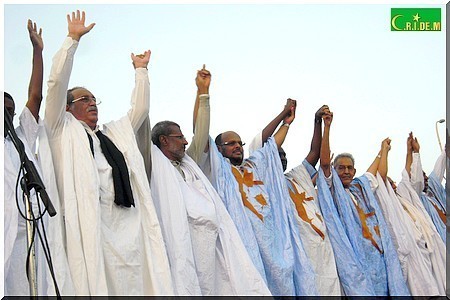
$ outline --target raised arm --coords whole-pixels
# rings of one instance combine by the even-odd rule
[[[197,71],[197,75],[195,80],[197,87],[197,92],[193,115],[193,128],[194,134],[192,142],[186,152],[195,162],[199,163],[202,153],[209,151],[209,139],[210,117],[209,90],[211,79],[211,73],[206,69],[204,64],[202,69]]]
[[[333,118],[333,113],[328,110],[326,110],[322,117],[322,118],[324,122],[324,127],[321,145],[320,152],[320,167],[321,167],[323,171],[325,176],[328,177],[331,175],[331,167],[330,148],[329,139],[330,129]]]
[[[286,105],[284,110],[282,111],[286,111],[284,118],[282,119],[283,123],[275,134],[274,137],[275,141],[277,145],[278,149],[282,146],[286,137],[290,124],[294,121],[295,117],[296,107],[296,100],[291,99],[289,98]],[[263,138],[263,145],[265,141],[263,136]]]
[[[405,169],[407,172],[409,177],[411,177],[411,167],[413,159],[412,156],[413,150],[412,143],[413,139],[412,136],[412,132],[411,132],[408,137],[407,140],[407,151],[405,165]]]
[[[135,69],[135,86],[132,93],[131,104],[131,108],[128,112],[128,116],[135,133],[138,131],[144,121],[149,115],[150,103],[150,86],[149,81],[148,72],[147,68],[150,60],[151,51],[147,50],[142,54],[136,55],[131,53],[132,64]]]
[[[374,170],[367,170],[372,173],[375,177],[376,175],[377,170],[378,171],[383,180],[383,182],[385,182],[387,178],[388,168],[388,152],[390,151],[391,147],[390,145],[391,141],[388,137],[382,141],[381,148],[379,152],[379,153],[375,159],[373,164],[376,164],[376,161],[378,161],[378,167],[379,168],[375,169],[375,174],[371,172]]]
[[[297,105],[292,103],[297,100],[293,100],[289,98],[290,99],[287,99],[286,103],[282,111],[263,129],[262,134],[262,144],[264,144],[267,140],[275,131],[279,125],[284,119],[287,115],[291,113],[291,109],[293,105]]]
[[[36,120],[37,122],[39,119],[39,112],[42,100],[43,72],[43,58],[42,54],[44,45],[42,38],[42,28],[40,28],[38,33],[36,23],[34,23],[30,20],[28,20],[27,28],[29,33],[30,39],[32,43],[33,48],[32,71],[28,91],[28,100],[26,106],[30,111]]]
[[[309,162],[308,163],[314,166],[316,165],[320,157],[320,150],[322,139],[322,117],[327,109],[329,112],[329,107],[326,105],[322,105],[319,109],[315,114],[314,123],[314,127],[313,136],[311,142],[310,150],[308,154],[305,159]]]
[[[95,22],[85,27],[85,13],[78,10],[70,15],[67,15],[68,29],[68,34],[66,39],[63,44],[62,48],[57,52],[53,59],[52,66],[49,77],[46,104],[45,117],[44,119],[49,133],[54,135],[60,126],[59,126],[63,121],[63,117],[66,110],[67,89],[73,64],[73,57],[78,45],[78,43],[82,36],[90,31],[95,26]]]
[[[209,95],[209,88],[211,80],[211,72],[205,69],[205,65],[204,63],[202,69],[197,71],[197,75],[195,80],[197,88],[196,100],[195,103],[193,113],[193,131],[195,134],[195,131],[197,119],[200,103],[200,95]]]

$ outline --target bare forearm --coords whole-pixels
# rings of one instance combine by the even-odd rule
[[[316,165],[319,159],[322,140],[322,125],[321,127],[322,122],[321,119],[315,119],[314,124],[314,128],[313,137],[311,142],[310,151],[306,157],[306,159],[312,166]]]
[[[278,115],[263,129],[262,134],[262,143],[264,144],[268,139],[275,131],[279,124],[283,121],[285,114],[285,112],[282,112]],[[283,138],[282,136],[283,141],[281,144],[284,142],[284,139],[286,135],[285,134]],[[280,140],[281,136],[278,137]],[[286,132],[287,134],[287,129]]]
[[[329,177],[331,173],[331,166],[330,149],[329,140],[330,128],[329,126],[325,126],[324,128],[320,151],[320,165],[326,177]]]
[[[410,178],[411,176],[411,167],[413,158],[412,157],[412,151],[407,151],[405,166],[405,168],[409,176]]]
[[[43,63],[42,50],[38,49],[33,49],[32,71],[28,91],[28,100],[26,105],[32,114],[34,118],[38,121],[39,117],[39,112],[42,100],[43,76]]]
[[[278,148],[279,149],[282,145],[283,144],[287,134],[289,126],[285,126],[288,124],[284,125],[282,125],[275,134],[274,137],[276,143]],[[263,142],[264,144],[264,139]]]
[[[378,171],[383,180],[383,182],[385,182],[387,177],[388,171],[388,152],[386,149],[382,149],[380,155],[381,156],[379,160]]]

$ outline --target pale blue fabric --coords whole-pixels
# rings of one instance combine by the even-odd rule
[[[434,206],[430,203],[432,202],[442,211],[443,207],[440,202],[438,197],[432,197],[428,196],[421,192],[420,198],[436,229],[443,241],[446,242],[446,226],[440,217]],[[439,190],[436,186],[432,189],[430,184],[433,180],[430,175],[428,183],[434,195],[439,194]],[[438,192],[434,194],[435,188]],[[444,198],[445,196],[445,189],[444,192]]]
[[[214,141],[211,137],[209,141],[211,146],[209,147],[210,165],[210,170],[206,170],[204,165],[200,166],[218,193],[237,228],[239,234],[255,266],[258,270],[267,284],[267,278],[257,240],[250,220],[246,215],[246,209],[242,203],[240,194],[238,189],[238,185],[231,171],[231,164],[219,153]]]
[[[279,231],[280,235],[281,241],[285,246],[285,251],[284,255],[288,263],[293,261],[293,271],[295,291],[295,295],[318,295],[315,280],[315,273],[311,263],[308,258],[302,243],[298,227],[294,218],[294,213],[289,202],[290,198],[283,170],[274,138],[270,138],[259,151],[254,151],[247,161],[255,162],[255,172],[259,174],[264,174],[263,179],[269,198],[271,206],[271,210],[275,221],[275,229]]]
[[[302,163],[304,167],[305,167],[311,178],[313,178],[317,173],[317,171],[314,166],[312,166],[305,158]]]
[[[322,169],[319,169],[319,174],[317,179],[318,197],[319,202],[326,225],[328,235],[330,239],[335,257],[337,269],[340,281],[346,296],[369,296],[375,294],[370,278],[367,277],[363,267],[353,246],[349,239],[348,233],[342,221],[347,219],[350,214],[347,206],[338,208],[332,195],[327,183]],[[339,178],[333,169],[333,178]],[[342,185],[340,181],[332,183]],[[362,233],[356,232],[360,235]]]
[[[368,218],[368,222],[374,226],[378,225],[381,237],[375,234],[374,235],[377,239],[377,244],[380,240],[384,252],[381,256],[384,260],[387,277],[388,294],[392,296],[409,296],[410,292],[402,273],[400,262],[385,220],[381,209],[371,189],[369,181],[366,176],[362,176],[353,180],[351,189],[353,194],[359,195],[359,203],[366,213],[370,211],[374,211],[376,215]],[[377,291],[377,284],[380,288],[383,288],[385,284],[381,280],[380,272],[383,268],[381,265],[379,270],[374,270],[373,277],[373,282],[376,287],[374,291]],[[359,192],[361,191],[354,186],[358,184],[362,187],[363,195]],[[364,239],[366,245],[369,245],[368,240]],[[377,254],[380,252],[372,251],[373,253]],[[372,229],[374,227],[370,226],[368,227]],[[369,265],[372,263],[369,259]]]
[[[333,200],[330,195],[322,170],[319,171],[318,185],[319,189],[319,199],[335,254],[339,274],[346,295],[406,296],[410,294],[402,274],[400,264],[380,208],[372,192],[367,178],[363,176],[354,180],[351,187],[351,191],[366,214],[373,211],[375,215],[367,217],[367,224],[372,236],[382,253],[373,246],[370,240],[363,237],[362,232],[362,227],[358,213],[353,202],[343,186],[336,172],[332,169],[333,177]],[[375,225],[379,227],[381,238],[374,230]],[[362,193],[355,185],[359,184],[362,188]],[[354,289],[362,289],[357,291]]]
[[[214,147],[210,147],[211,161],[211,170],[205,170],[222,199],[240,234],[251,257],[256,258],[257,264],[261,258],[268,285],[273,295],[317,295],[311,266],[306,258],[303,247],[297,243],[292,244],[291,235],[297,235],[290,229],[292,218],[287,216],[286,203],[288,196],[283,173],[275,141],[271,137],[263,148],[256,151],[243,163],[242,167],[253,173],[254,179],[262,181],[265,185],[254,185],[248,194],[248,199],[263,217],[263,222],[252,212],[243,205],[241,196],[229,162]],[[268,204],[261,207],[254,198],[258,194],[263,195]],[[259,258],[255,253],[255,249],[259,249]],[[214,145],[213,139],[209,142]]]

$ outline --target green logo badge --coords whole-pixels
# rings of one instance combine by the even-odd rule
[[[441,31],[441,8],[391,8],[391,31]]]

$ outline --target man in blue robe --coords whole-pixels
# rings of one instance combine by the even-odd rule
[[[220,134],[215,141],[217,147],[209,147],[209,158],[202,165],[202,169],[211,181],[221,197],[241,236],[248,251],[256,266],[261,268],[267,279],[268,286],[273,295],[316,295],[317,291],[314,282],[314,273],[299,240],[293,243],[290,228],[293,220],[287,214],[285,199],[289,197],[285,183],[282,166],[278,154],[278,149],[285,139],[289,126],[295,117],[295,100],[291,100],[279,115],[283,124],[275,135],[267,140],[264,146],[256,151],[248,158],[244,160],[243,145],[241,138],[237,133],[230,131]],[[210,138],[210,144],[215,143]]]
[[[354,180],[355,172],[353,155],[346,153],[340,154],[334,159],[333,169],[331,165],[329,139],[330,126],[333,118],[332,112],[328,112],[323,115],[324,123],[324,130],[321,148],[321,168],[318,179],[319,200],[333,246],[339,275],[346,295],[401,296],[410,294],[403,277],[399,260],[395,250],[382,213],[373,192],[377,188],[376,173],[380,168],[386,168],[380,162],[383,155],[387,155],[390,139],[384,140],[380,151],[365,174]]]

